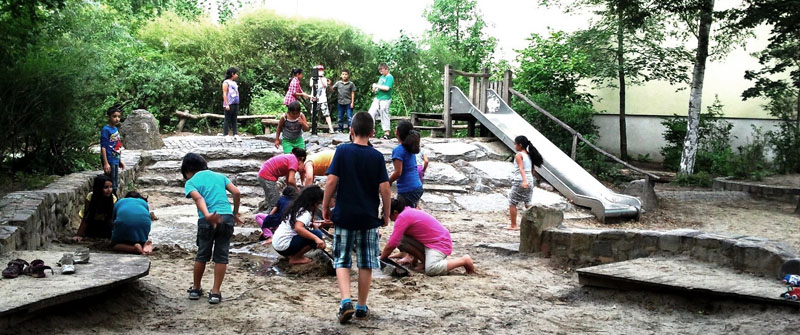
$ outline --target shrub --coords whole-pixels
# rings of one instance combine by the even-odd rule
[[[752,139],[748,139],[748,143],[737,148],[738,154],[732,159],[732,174],[735,178],[740,179],[762,180],[769,172],[770,167],[767,161],[764,153],[769,144],[769,139],[764,133],[762,129],[753,126]]]
[[[798,148],[800,148],[800,124],[798,124],[796,111],[797,99],[793,91],[789,94],[779,95],[773,98],[769,103],[767,107],[771,115],[778,117],[781,121],[778,126],[777,130],[769,131],[767,134],[769,146],[775,155],[773,160],[776,171],[780,173],[800,173],[800,155],[798,155]]]

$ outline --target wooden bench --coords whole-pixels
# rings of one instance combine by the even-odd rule
[[[179,117],[179,122],[176,129],[177,132],[181,132],[187,119],[195,120],[206,119],[204,118],[220,119],[224,120],[224,115],[220,114],[205,113],[201,114],[192,114],[187,111],[176,111],[175,114]],[[237,121],[246,120],[260,120],[265,129],[265,134],[270,134],[269,126],[276,125],[277,127],[278,121],[274,115],[237,115]]]

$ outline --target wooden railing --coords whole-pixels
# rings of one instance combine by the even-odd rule
[[[207,113],[199,114],[192,114],[187,111],[176,111],[175,114],[179,117],[179,122],[176,129],[177,132],[181,132],[187,119],[194,120],[206,119],[207,118],[224,120],[224,115],[220,114]],[[239,115],[236,120],[260,120],[265,130],[265,134],[269,134],[270,130],[269,126],[277,126],[278,121],[274,115]]]

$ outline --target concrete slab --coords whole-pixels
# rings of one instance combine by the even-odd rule
[[[23,315],[40,309],[102,293],[120,285],[131,282],[148,274],[150,267],[150,260],[146,257],[137,255],[97,253],[92,253],[89,264],[76,264],[76,274],[68,275],[60,275],[60,269],[55,266],[56,262],[62,257],[63,252],[48,251],[14,251],[0,257],[4,261],[19,258],[29,261],[36,259],[43,259],[46,265],[54,267],[55,274],[47,272],[45,278],[35,278],[23,275],[14,279],[0,279],[0,310],[0,317],[7,324],[20,319]]]
[[[579,280],[582,285],[629,290],[637,290],[641,289],[672,292],[680,294],[693,295],[703,295],[715,297],[754,301],[773,304],[791,305],[800,307],[800,302],[779,298],[786,290],[786,286],[779,281],[768,277],[758,277],[750,274],[738,272],[733,269],[699,261],[686,257],[665,258],[660,256],[651,258],[642,258],[621,262],[613,263],[578,269]]]

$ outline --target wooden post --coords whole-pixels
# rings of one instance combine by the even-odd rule
[[[181,117],[179,122],[177,126],[177,132],[182,132],[182,130],[185,124],[186,120],[186,118]]]
[[[451,75],[451,66],[448,64],[446,64],[444,70],[444,95],[443,114],[443,118],[445,129],[444,137],[452,137],[452,126],[450,104],[450,91],[452,82]]]
[[[476,93],[476,84],[475,77],[469,77],[469,90],[468,95],[469,93],[469,99],[472,104],[475,104],[476,102],[475,91]]]
[[[576,154],[578,137],[578,133],[574,133],[576,134],[573,134],[573,138],[571,150],[571,158],[574,162],[576,159]]]
[[[475,119],[472,119],[468,120],[468,136],[471,137],[475,137],[475,125],[476,121]]]
[[[486,91],[489,86],[489,77],[485,76],[481,78],[480,92],[479,93],[481,98],[480,101],[480,106],[478,106],[479,109],[481,113],[486,113],[486,105],[487,95]],[[488,69],[483,67],[482,72],[484,74],[488,74]]]
[[[512,84],[512,74],[511,70],[507,70],[504,72],[503,85],[503,92],[498,92],[500,93],[503,100],[510,106],[511,106],[509,89],[511,88]]]

